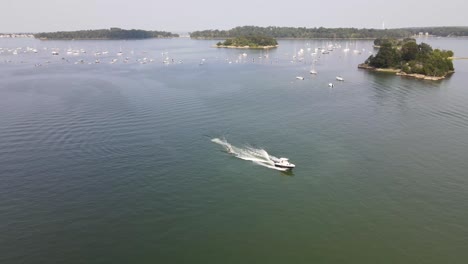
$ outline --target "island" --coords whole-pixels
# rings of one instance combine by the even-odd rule
[[[218,42],[215,47],[222,48],[235,48],[256,49],[266,49],[275,48],[279,46],[275,38],[259,35],[254,36],[250,35],[248,36],[241,36],[233,38],[228,39],[223,42]]]
[[[440,80],[454,73],[454,69],[452,59],[454,55],[453,51],[434,49],[429,45],[425,43],[417,44],[415,39],[408,38],[403,40],[385,39],[377,39],[374,41],[375,47],[379,47],[379,51],[375,56],[371,55],[363,64],[359,64],[357,68],[373,71],[387,72],[396,73],[396,75],[404,76],[428,80]]]
[[[108,29],[90,30],[68,31],[64,31],[44,33],[40,33],[34,34],[34,37],[43,40],[73,40],[71,39],[80,40],[109,40],[132,39],[137,39],[160,38],[168,38],[179,37],[179,34],[174,34],[170,32],[160,31],[150,31],[135,29],[127,30],[119,28],[112,28]]]

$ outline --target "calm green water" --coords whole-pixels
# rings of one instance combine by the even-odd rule
[[[428,82],[360,71],[355,66],[368,57],[372,42],[338,42],[341,48],[319,58],[314,68],[320,73],[314,77],[309,74],[314,48],[329,45],[328,41],[280,41],[280,48],[268,52],[209,48],[215,42],[184,39],[136,41],[65,41],[0,40],[0,127],[0,263],[466,263],[468,256],[468,61],[455,61],[456,74],[441,82]],[[261,147],[273,155],[288,157],[297,167],[291,175],[235,158],[210,141],[216,137],[224,137],[233,145]],[[453,49],[458,56],[468,56],[468,39],[430,39],[428,43],[438,48]],[[68,48],[87,50],[79,55],[65,54]],[[292,57],[302,50],[306,53],[303,61]],[[53,48],[61,49],[59,57],[50,55]],[[39,49],[37,53],[25,52],[27,47]],[[334,81],[337,75],[343,76],[345,83]],[[21,46],[17,56],[11,50]],[[334,88],[328,88],[328,82],[336,83]],[[351,52],[342,52],[347,44]],[[109,51],[95,56],[95,51]]]

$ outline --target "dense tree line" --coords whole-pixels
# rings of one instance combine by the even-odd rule
[[[245,26],[241,27],[237,27],[229,30],[211,30],[195,31],[190,34],[191,38],[206,39],[229,38],[250,35],[263,35],[275,38],[341,38],[345,39],[354,38],[381,38],[385,37],[390,38],[404,38],[419,34],[421,32],[439,36],[468,36],[468,27],[441,27],[417,28],[385,29],[368,29],[346,28],[327,28],[321,27],[317,28],[293,27],[268,27]]]
[[[468,36],[468,27],[420,27],[418,28],[406,28],[412,35],[416,35],[420,33],[424,33],[425,35],[426,31],[430,35],[445,37],[453,37]]]
[[[416,42],[416,39],[412,38],[408,38],[400,39],[384,37],[385,38],[378,38],[374,40],[374,44],[377,48],[378,47],[385,43],[391,43],[392,45],[401,46],[408,42]]]
[[[393,30],[362,29],[352,28],[309,28],[301,27],[297,28],[291,27],[271,27],[244,26],[242,27],[238,27],[228,30],[213,30],[195,31],[190,34],[191,38],[206,38],[210,39],[215,38],[229,38],[250,35],[263,35],[275,38],[372,38],[388,36],[396,38],[405,37],[410,35],[407,31]]]
[[[232,46],[241,47],[248,46],[252,48],[259,47],[270,46],[274,46],[278,45],[277,41],[273,38],[267,36],[257,35],[255,36],[241,36],[233,38],[228,39],[223,42],[218,42],[217,45],[220,46]]]
[[[395,41],[387,40],[389,41],[380,41],[380,48],[378,52],[375,56],[371,55],[366,61],[369,66],[377,68],[393,68],[400,69],[404,72],[410,74],[416,73],[431,76],[444,76],[449,72],[454,70],[453,64],[451,58],[455,54],[451,51],[441,50],[437,49],[433,50],[431,46],[425,43],[418,44],[414,41],[409,40],[396,43],[402,43],[402,45],[394,45]]]
[[[49,39],[136,39],[157,38],[161,38],[178,37],[179,35],[168,32],[162,31],[150,31],[140,30],[134,29],[128,30],[117,28],[112,28],[110,29],[91,30],[69,31],[65,31],[46,33],[42,33],[34,34],[34,38]]]

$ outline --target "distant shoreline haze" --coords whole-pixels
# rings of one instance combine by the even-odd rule
[[[33,32],[0,33],[0,36],[7,37],[33,37],[43,39],[136,39],[159,38],[188,37],[195,39],[222,39],[231,38],[248,35],[263,35],[280,39],[372,39],[384,37],[404,38],[417,35],[426,36],[455,37],[468,37],[468,26],[415,27],[382,29],[370,28],[334,28],[316,27],[312,28],[300,27],[276,27],[240,26],[227,30],[222,30],[216,29],[192,31],[177,31],[178,33],[164,31],[133,29],[128,30],[119,28],[101,29],[95,29],[71,31],[42,32],[32,33]]]

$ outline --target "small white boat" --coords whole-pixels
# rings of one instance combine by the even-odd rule
[[[333,83],[329,83],[328,85],[329,87],[333,87],[334,86]]]
[[[52,55],[58,55],[60,54],[56,51],[54,51],[53,50]]]
[[[317,75],[317,71],[315,70],[315,66],[316,60],[314,60],[312,64],[312,67],[310,71],[310,74]]]
[[[296,76],[296,79],[300,80],[304,80],[304,77],[300,76]]]
[[[290,163],[288,159],[286,158],[279,158],[278,160],[274,161],[275,168],[276,167],[290,169],[291,169],[295,168],[295,164]]]
[[[344,78],[340,77],[342,76],[338,76],[337,75],[336,80],[340,81],[344,81]]]

